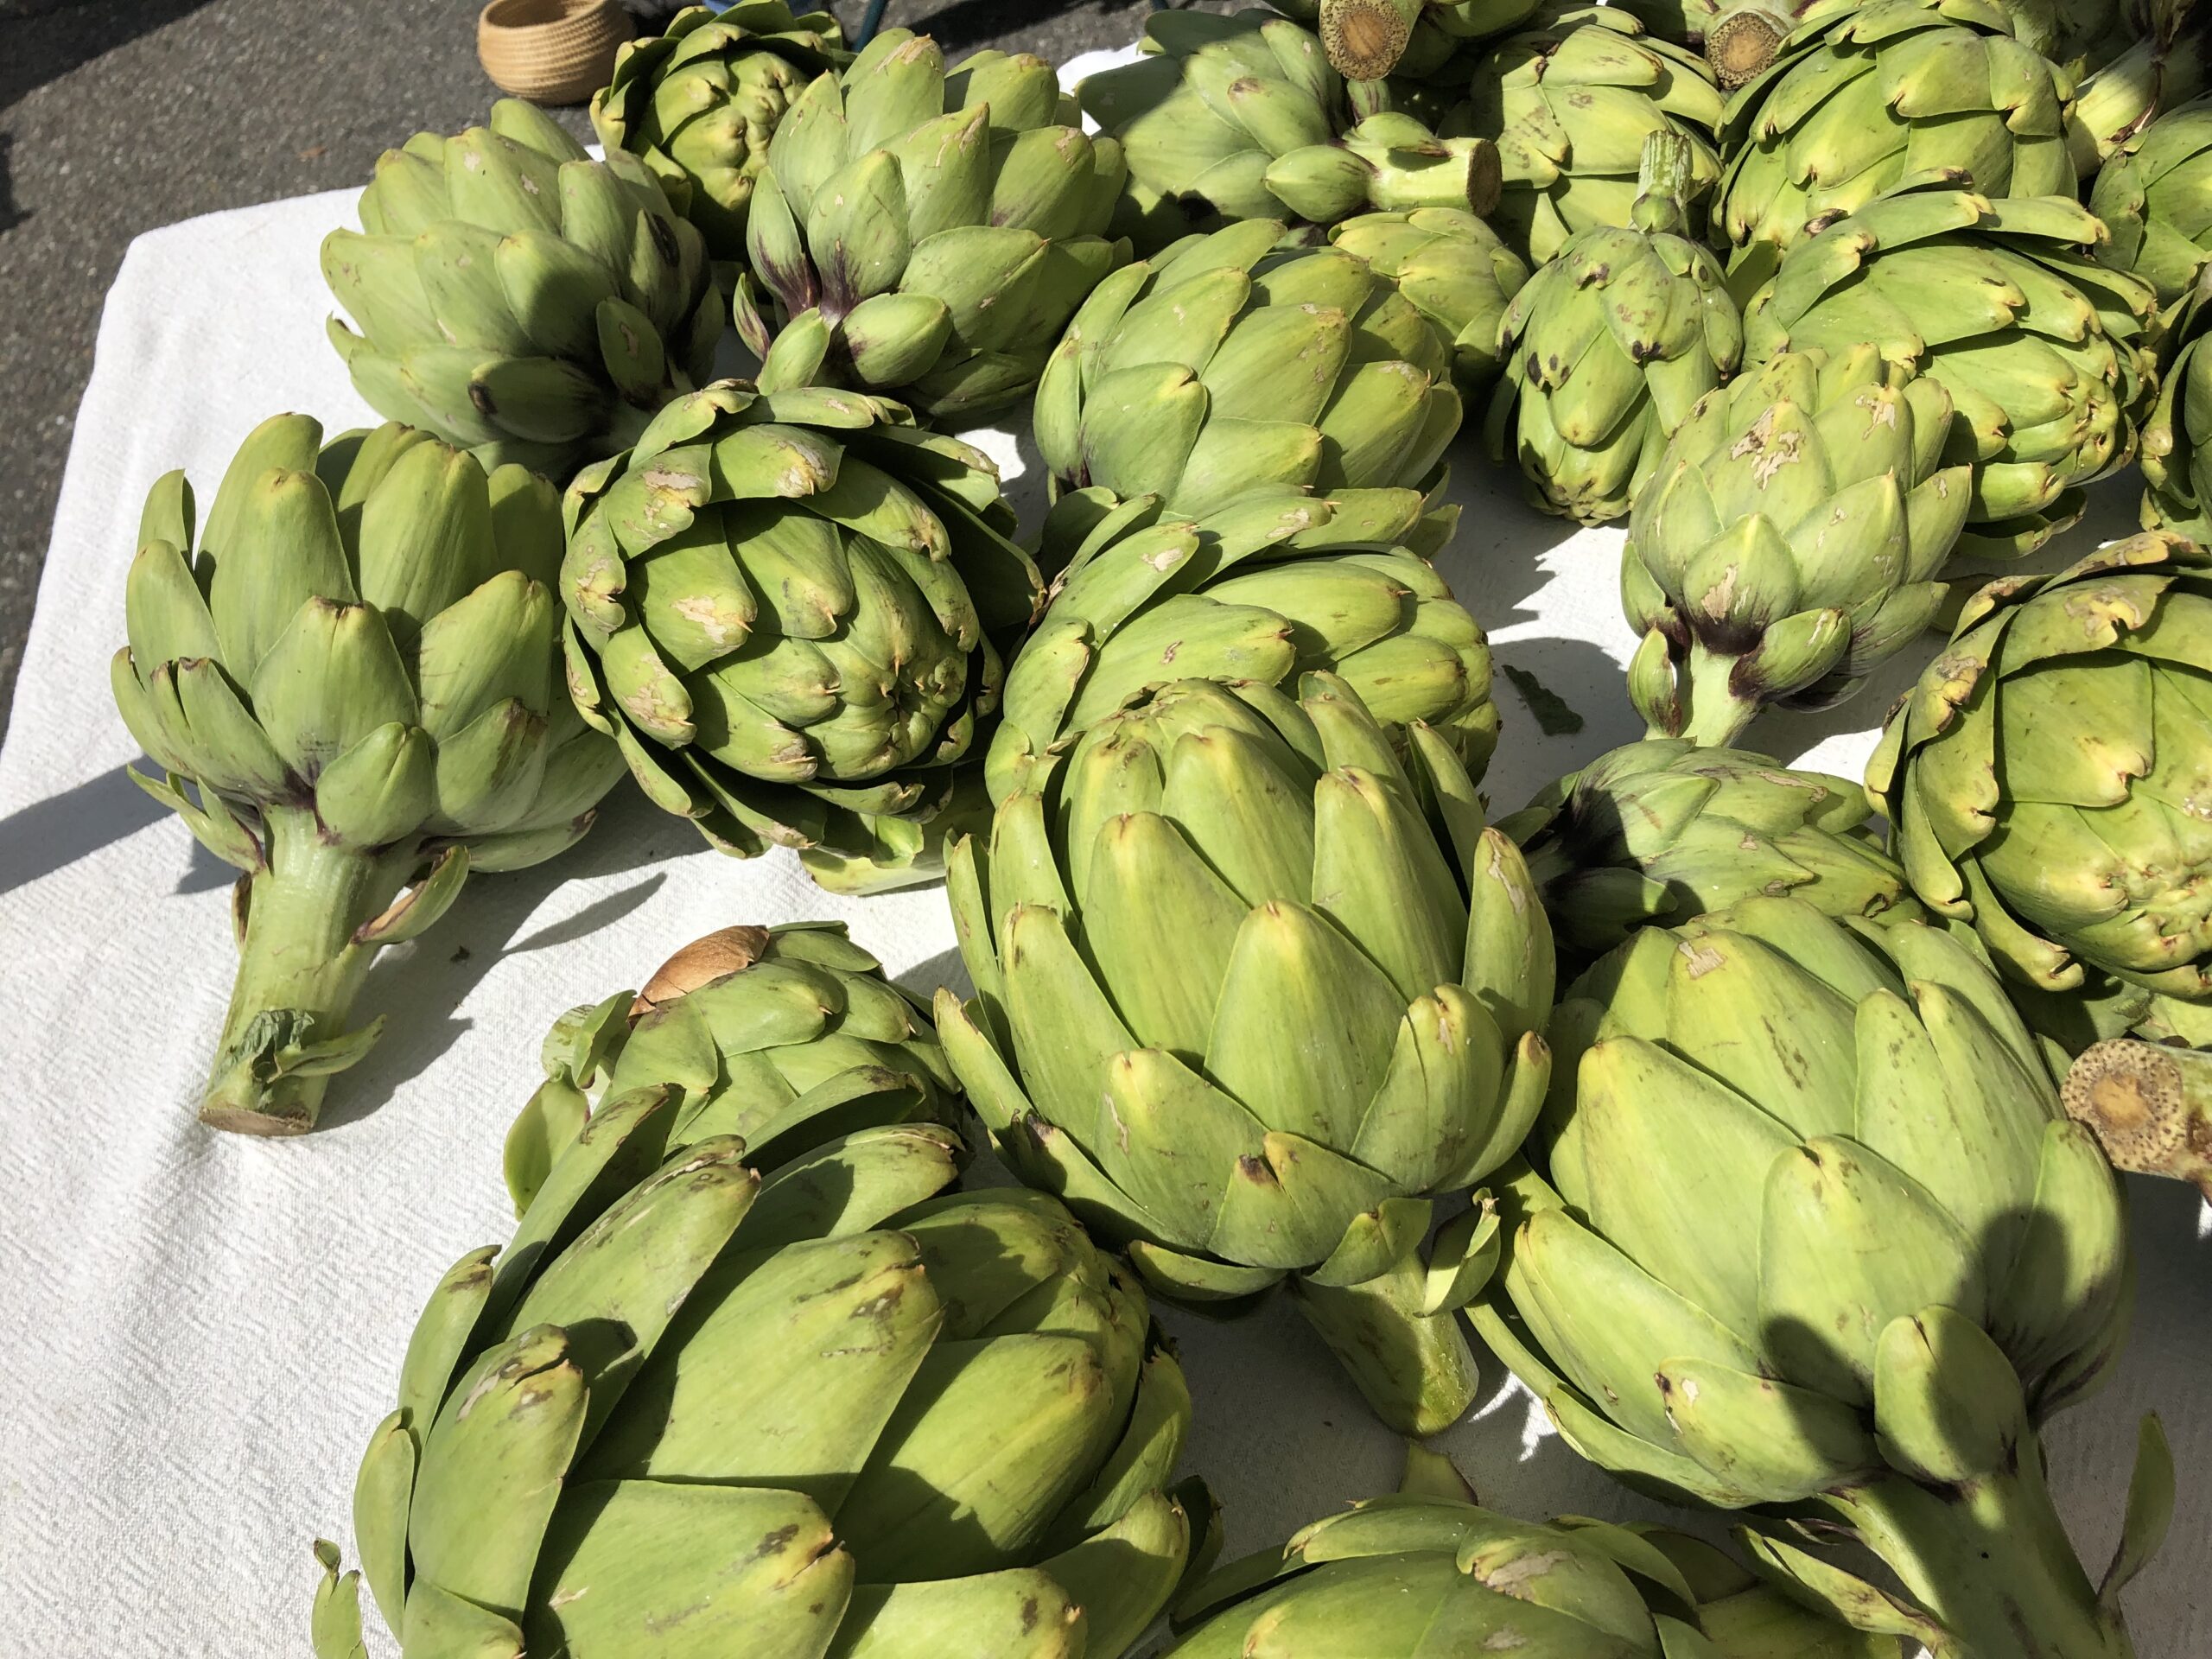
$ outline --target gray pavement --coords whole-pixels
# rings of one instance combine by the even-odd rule
[[[473,46],[477,0],[0,0],[0,288],[10,314],[0,328],[0,376],[8,419],[0,428],[0,733],[4,729],[76,408],[88,372],[101,302],[129,240],[140,232],[210,211],[365,181],[377,155],[423,128],[455,130],[481,118],[496,92],[479,69]],[[1135,38],[1148,0],[891,0],[887,22],[929,29],[952,52],[988,46],[1033,51],[1052,60]],[[835,0],[848,28],[857,22],[865,0]],[[581,111],[563,116],[581,134]],[[111,624],[121,639],[120,594]]]

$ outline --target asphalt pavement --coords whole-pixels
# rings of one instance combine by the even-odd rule
[[[11,315],[0,330],[0,378],[10,416],[0,429],[0,731],[3,733],[76,410],[88,373],[102,300],[128,243],[138,232],[207,212],[365,182],[378,154],[421,129],[457,130],[480,119],[496,94],[475,59],[474,0],[0,0],[0,287]],[[1052,60],[1135,38],[1149,0],[891,0],[886,21],[932,32],[951,54],[987,47],[1033,51]],[[835,0],[848,29],[857,23],[865,0]],[[579,135],[588,129],[581,110],[560,113]],[[121,595],[111,621],[121,639]]]

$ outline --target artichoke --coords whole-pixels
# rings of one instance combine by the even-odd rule
[[[1331,243],[1365,260],[1425,316],[1450,346],[1452,378],[1464,395],[1471,397],[1489,391],[1503,365],[1497,347],[1498,328],[1509,302],[1529,278],[1529,267],[1484,221],[1465,211],[1430,207],[1408,213],[1363,214],[1331,227]]]
[[[1475,72],[1467,103],[1443,124],[1446,134],[1471,133],[1497,142],[1503,185],[1493,221],[1516,252],[1537,267],[1560,256],[1578,232],[1631,225],[1635,201],[1647,190],[1640,170],[1648,137],[1664,131],[1681,136],[1685,165],[1679,195],[1684,235],[1703,234],[1706,195],[1719,178],[1721,166],[1711,140],[1725,118],[1725,101],[1701,59],[1647,34],[1631,16],[1614,7],[1556,11],[1544,26],[1511,37],[1495,48]]]
[[[2179,307],[2167,345],[2171,353],[2141,433],[2141,467],[2146,486],[2140,504],[2140,523],[2147,529],[2169,531],[2202,543],[2212,543],[2212,356],[2202,342],[2212,328],[2212,312],[2202,299],[2202,285],[2210,266]]]
[[[1061,573],[1050,606],[1008,671],[1003,718],[990,744],[985,773],[994,803],[1024,785],[1044,756],[1092,724],[1176,680],[1206,679],[1293,689],[1304,672],[1338,674],[1382,722],[1427,724],[1478,777],[1496,744],[1499,714],[1491,698],[1491,658],[1484,633],[1413,543],[1426,539],[1421,497],[1410,490],[1346,491],[1325,499],[1274,487],[1255,492],[1194,519],[1165,513],[1156,496],[1118,502],[1097,491],[1062,497],[1045,524],[1044,556]]]
[[[1446,346],[1412,303],[1363,261],[1340,249],[1271,252],[1282,228],[1277,221],[1249,220],[1184,241],[1108,277],[1078,311],[1040,379],[1033,412],[1036,443],[1058,492],[1096,486],[1123,497],[1157,493],[1172,512],[1194,516],[1265,485],[1287,485],[1320,492],[1408,486],[1431,492],[1442,480],[1441,458],[1463,415]]]
[[[1409,1445],[1406,1488],[1307,1525],[1279,1549],[1226,1566],[1193,1589],[1178,1608],[1178,1622],[1199,1627],[1169,1651],[1173,1659],[1417,1659],[1509,1651],[1522,1659],[1899,1659],[1898,1638],[1865,1636],[1807,1610],[1753,1579],[1721,1552],[1686,1535],[1573,1517],[1534,1525],[1481,1509],[1448,1462]]]
[[[564,1013],[548,1034],[541,1051],[545,1078],[508,1130],[504,1173],[519,1217],[600,1102],[664,1084],[681,1093],[675,1129],[686,1141],[720,1133],[741,1137],[753,1159],[773,1166],[845,1132],[894,1122],[927,1121],[958,1128],[958,1089],[938,1044],[926,1005],[886,978],[876,958],[849,940],[842,923],[798,923],[773,927],[733,925],[697,939],[669,958],[637,994],[626,990]]]
[[[828,11],[794,14],[786,0],[743,0],[718,11],[696,4],[677,12],[662,34],[624,44],[617,53],[610,82],[591,99],[592,123],[606,149],[632,153],[656,175],[681,213],[699,229],[712,257],[732,262],[744,257],[747,213],[758,176],[766,168],[768,145],[785,113],[815,78],[844,62],[840,27]]]
[[[2147,532],[2102,548],[2056,576],[1994,582],[1968,601],[1949,644],[1893,715],[1867,770],[1867,788],[1891,826],[1893,845],[1916,894],[1935,912],[1971,925],[2000,968],[2038,996],[2023,1000],[2031,1022],[2076,1049],[2090,1033],[2109,1037],[2154,1017],[2212,1033],[2212,830],[2199,806],[2212,782],[2212,553],[2167,533]]]
[[[1531,503],[1545,511],[1592,524],[1621,517],[1656,467],[1669,436],[1705,396],[1733,372],[1742,352],[1742,326],[1717,261],[1688,235],[1681,194],[1689,145],[1679,134],[1654,133],[1647,148],[1644,187],[1635,205],[1632,228],[1581,231],[1516,295],[1500,326],[1499,351],[1506,367],[1489,406],[1485,434],[1494,458],[1517,457]]]
[[[932,417],[969,416],[1027,394],[1068,320],[1099,280],[1128,259],[1127,245],[1102,235],[1121,189],[1124,165],[1117,143],[1085,137],[1051,67],[1030,54],[977,54],[948,73],[935,41],[898,29],[880,33],[842,75],[823,74],[804,91],[771,140],[747,218],[748,278],[738,283],[740,334],[763,360],[764,388],[830,382],[898,397]],[[751,284],[757,280],[773,305],[765,311]]]
[[[1937,175],[1988,197],[2075,195],[2077,183],[2063,119],[2073,86],[2069,78],[2012,35],[2010,20],[1999,0],[1877,0],[1847,12],[1840,22],[1798,32],[1770,67],[1731,103],[1723,143],[1729,159],[1721,182],[1716,225],[1730,245],[1732,280],[1746,296],[1771,276],[1781,253],[1824,222],[1855,212],[1903,182]]]
[[[2075,38],[2086,47],[2082,67],[2095,71],[2083,76],[2068,121],[2077,168],[2085,178],[2111,159],[2118,149],[2148,127],[2166,110],[2180,107],[2212,90],[2212,77],[2208,77],[2207,35],[2212,29],[2212,14],[2197,0],[2103,0],[2101,19],[2085,19],[2086,29]],[[2024,10],[2037,10],[2049,0],[2005,0],[2008,5]]]
[[[1937,578],[1960,534],[1969,502],[1969,467],[1944,461],[1954,410],[1943,384],[1883,359],[1871,344],[1778,354],[1701,399],[1678,429],[1635,504],[1622,561],[1623,611],[1643,640],[1628,673],[1630,695],[1651,732],[1719,747],[1731,743],[1764,707],[1823,708],[1850,696],[1867,672],[1916,639],[1933,620],[1948,590]]]
[[[1776,1536],[1747,1540],[1764,1570],[1852,1620],[1960,1659],[2129,1659],[2118,1592],[2153,1548],[2171,1503],[2171,1464],[2152,1419],[2146,1426],[2120,1554],[2100,1589],[2078,1566],[2045,1486],[2037,1424],[2093,1387],[2116,1360],[2126,1323],[2130,1264],[2121,1191],[2091,1136],[2065,1116],[2032,1039],[1972,942],[1918,922],[1837,922],[1798,899],[1758,897],[1674,929],[1645,928],[1568,989],[1549,1027],[1559,1061],[1536,1163],[1507,1180],[1505,1260],[1474,1321],[1492,1348],[1542,1400],[1571,1446],[1630,1481],[1720,1507],[1784,1506],[1808,1535],[1853,1538],[1894,1571],[1906,1595],[1886,1594]]]
[[[137,781],[178,813],[207,850],[243,871],[234,904],[241,961],[200,1116],[215,1127],[271,1135],[312,1128],[330,1075],[359,1059],[384,1022],[348,1029],[349,1015],[377,949],[417,937],[447,910],[471,872],[515,869],[552,857],[581,837],[621,769],[618,752],[580,721],[561,692],[557,606],[550,591],[562,547],[554,489],[515,465],[494,468],[405,426],[346,434],[323,447],[318,422],[287,414],[259,425],[235,454],[195,538],[194,497],[181,471],[165,475],[149,493],[124,596],[129,643],[111,660],[112,695],[132,737],[166,775]]]
[[[918,429],[902,406],[863,395],[811,388],[765,393],[730,380],[671,403],[626,456],[584,470],[568,494],[569,542],[561,586],[569,610],[569,685],[586,719],[614,736],[649,798],[696,823],[721,850],[752,857],[772,844],[798,848],[817,880],[875,887],[933,876],[925,824],[952,799],[962,761],[998,705],[1003,651],[1036,611],[1042,583],[1031,557],[1009,538],[1013,524],[989,458],[963,442]]]
[[[1472,1402],[1475,1367],[1452,1315],[1487,1275],[1492,1240],[1486,1204],[1452,1217],[1423,1259],[1437,1199],[1465,1193],[1512,1154],[1538,1108],[1548,1067],[1537,1026],[1549,1003],[1554,965],[1549,929],[1516,849],[1481,821],[1479,798],[1448,742],[1418,725],[1405,736],[1408,760],[1341,679],[1312,674],[1291,695],[1257,683],[1176,682],[1103,717],[1039,761],[997,809],[988,846],[971,839],[953,849],[947,886],[976,1001],[938,992],[937,1018],[948,1058],[1018,1176],[1061,1196],[1161,1294],[1201,1305],[1249,1300],[1282,1280],[1384,1420],[1409,1433],[1437,1432]]]
[[[951,1130],[910,1122],[912,1078],[883,1073],[880,1124],[799,1149],[781,1163],[753,1162],[732,1128],[760,1110],[744,1093],[702,1109],[684,1085],[659,1082],[613,1096],[552,1161],[506,1249],[472,1251],[436,1287],[408,1348],[397,1408],[374,1431],[355,1490],[354,1529],[362,1568],[340,1579],[328,1544],[313,1625],[320,1659],[359,1659],[363,1577],[405,1654],[629,1655],[648,1652],[941,1656],[952,1643],[1010,1659],[1116,1659],[1173,1592],[1193,1549],[1191,1511],[1165,1488],[1189,1423],[1189,1395],[1173,1357],[1148,1329],[1144,1294],[1052,1198],[1032,1193],[946,1194],[964,1151]],[[868,1116],[865,1071],[844,1115]]]
[[[2168,113],[2121,146],[2097,175],[2088,206],[2110,230],[2112,238],[2099,257],[2148,282],[2170,316],[2193,289],[2212,250],[2212,99],[2200,99]]]
[[[1122,143],[1128,159],[1128,183],[1115,223],[1142,254],[1158,251],[1189,233],[1243,220],[1277,219],[1294,240],[1318,240],[1312,229],[1362,213],[1440,207],[1486,213],[1498,199],[1498,156],[1494,145],[1465,136],[1446,142],[1405,111],[1384,108],[1370,86],[1356,103],[1313,33],[1290,20],[1255,9],[1227,15],[1157,8],[1147,21],[1141,59],[1089,76],[1077,90],[1083,110]]]
[[[424,132],[382,156],[358,208],[365,233],[334,230],[321,245],[323,276],[360,331],[332,318],[328,330],[359,394],[383,416],[416,425],[455,445],[475,448],[488,467],[514,461],[563,481],[579,462],[626,448],[666,399],[707,378],[728,314],[698,231],[675,214],[654,175],[635,157],[610,148],[606,162],[595,162],[551,118],[517,99],[494,104],[490,125],[445,138]]]
[[[1588,960],[1625,942],[1634,929],[1649,922],[1673,926],[1748,897],[1790,893],[1830,916],[1893,918],[1920,914],[1901,871],[1867,830],[1872,809],[1861,786],[1840,777],[1789,768],[1768,756],[1658,737],[1622,746],[1552,784],[1497,827],[1517,841],[1548,913],[1563,957]]]
[[[2096,264],[2092,256],[2108,233],[2079,202],[2051,196],[1993,201],[1940,182],[1892,193],[1789,249],[1775,276],[1750,302],[1744,315],[1748,361],[1760,364],[1784,350],[1824,349],[1834,356],[1861,342],[1937,381],[1951,394],[1955,416],[1948,458],[1972,462],[1972,498],[1959,552],[1973,557],[2011,557],[2034,549],[2080,517],[2082,485],[2124,466],[2134,453],[2139,404],[2154,381],[2147,335],[2155,298],[2147,283]]]

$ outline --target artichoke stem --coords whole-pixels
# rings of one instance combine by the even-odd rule
[[[1827,1500],[1904,1582],[1912,1599],[1948,1633],[1945,1639],[1929,1643],[1930,1659],[2133,1659],[2134,1649],[2116,1611],[2102,1605],[2073,1550],[2045,1483],[2039,1442],[2025,1433],[2009,1466],[1951,1486],[1923,1485],[1900,1474]]]
[[[1793,22],[1756,3],[1739,5],[1706,32],[1704,54],[1721,88],[1732,92],[1760,74],[1774,61],[1782,43],[1793,30]]]
[[[1422,1438],[1440,1432],[1463,1416],[1474,1402],[1478,1383],[1476,1363],[1456,1314],[1425,1311],[1426,1273],[1417,1255],[1409,1255],[1388,1271],[1372,1280],[1346,1287],[1323,1286],[1308,1278],[1293,1279],[1295,1300],[1308,1322],[1325,1340],[1385,1425],[1402,1433]]]
[[[1686,200],[1691,171],[1692,155],[1688,140],[1684,133],[1665,127],[1647,136],[1640,156],[1639,193],[1630,209],[1634,226],[1648,234],[1686,234],[1688,223]]]
[[[373,1032],[346,1039],[346,1020],[376,948],[354,942],[354,932],[391,905],[422,861],[412,840],[393,849],[365,849],[328,842],[311,809],[271,806],[266,812],[265,868],[248,876],[239,966],[214,1065],[199,1115],[211,1127],[259,1135],[296,1135],[314,1127],[329,1075],[359,1057]]]
[[[1348,79],[1360,81],[1377,80],[1395,69],[1408,44],[1413,26],[1426,0],[1319,0],[1317,25],[1329,63]]]
[[[1763,707],[1757,699],[1743,696],[1734,689],[1734,671],[1740,658],[1717,654],[1694,642],[1688,658],[1678,671],[1677,684],[1682,709],[1680,729],[1648,734],[1682,737],[1703,748],[1726,748],[1733,746]]]
[[[2116,1169],[2190,1181],[2212,1199],[2212,1053],[2121,1038],[2094,1044],[2075,1058],[2063,1081],[2061,1097],[2068,1113],[2091,1130]]]

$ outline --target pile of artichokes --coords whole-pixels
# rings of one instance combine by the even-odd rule
[[[294,414],[247,434],[203,514],[181,473],[148,495],[113,687],[154,795],[238,868],[238,975],[200,1110],[216,1128],[296,1135],[383,1024],[355,1016],[370,959],[468,902],[464,878],[554,858],[621,779],[740,859],[787,849],[820,887],[855,896],[941,880],[967,985],[902,987],[836,923],[727,927],[553,1027],[503,1154],[517,1230],[432,1287],[356,1486],[353,1573],[327,1543],[311,1621],[320,1659],[366,1655],[362,1586],[407,1656],[1120,1659],[1166,1618],[1174,1655],[1600,1659],[2133,1659],[2120,1593],[2155,1550],[2173,1498],[2163,1433],[2146,1419],[2116,1560],[2092,1577],[2046,1485],[2041,1428],[2109,1374],[2127,1332],[2133,1268],[2118,1168],[2212,1182],[2212,123],[2202,16],[2178,0],[1653,0],[1578,10],[1509,0],[1279,0],[1274,10],[1156,12],[1134,60],[1067,89],[1043,60],[889,30],[849,50],[833,16],[748,0],[631,43],[590,109],[603,157],[525,104],[392,150],[324,253],[336,346],[384,427],[334,436]],[[1218,1572],[1213,1500],[1179,1469],[1196,1395],[1154,1306],[1238,1313],[1281,1294],[1385,1425],[1425,1437],[1468,1415],[1485,1352],[1512,1372],[1573,1450],[1640,1490],[1738,1514],[1744,1560],[1660,1529],[1503,1518],[1418,1448],[1406,1484]],[[1619,533],[1622,689],[1649,734],[1604,753],[1551,749],[1552,784],[1500,814],[1484,788],[1501,729],[1484,586],[1456,597],[1434,561],[1489,538],[1446,495],[1454,464],[1541,512]],[[1784,762],[1818,735],[1790,721],[1885,677],[1897,697],[1863,782]],[[1012,404],[1026,414],[1050,509],[1024,527],[991,455],[950,429]],[[2066,543],[2093,486],[2141,461],[2143,533],[2101,548]]]

